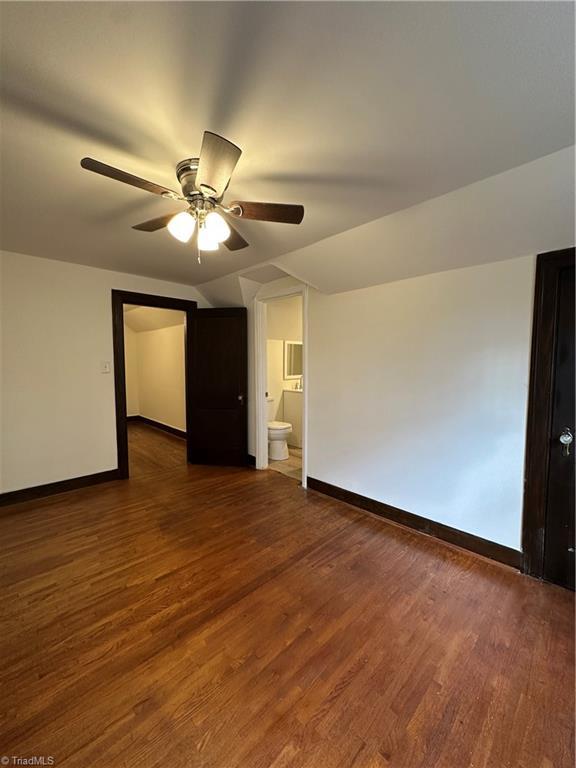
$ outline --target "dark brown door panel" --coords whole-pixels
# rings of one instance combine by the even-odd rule
[[[190,463],[236,465],[246,466],[247,462],[247,315],[245,307],[225,309],[198,309],[191,313],[190,325],[187,332],[187,341],[190,364],[190,373],[188,385],[189,421],[188,428],[188,459]]]

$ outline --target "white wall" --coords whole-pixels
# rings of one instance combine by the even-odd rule
[[[126,388],[126,397],[127,415],[130,416],[140,415],[140,398],[139,393],[140,387],[139,382],[137,333],[133,331],[125,322],[124,327],[125,368]]]
[[[138,350],[139,415],[183,431],[186,431],[185,390],[185,326],[182,324],[149,331],[140,332],[136,334]]]
[[[278,339],[267,339],[266,347],[267,357],[267,379],[266,386],[269,398],[273,398],[274,401],[272,413],[270,415],[272,420],[283,421],[283,403],[282,399],[284,387],[288,385],[283,378],[283,341]],[[270,403],[268,406],[270,410]]]
[[[1,407],[3,423],[2,488],[5,492],[112,469],[117,466],[115,425],[114,376],[100,373],[100,361],[113,361],[112,342],[111,288],[197,300],[200,307],[208,304],[195,288],[141,277],[3,251],[1,255],[2,287],[0,315],[3,342]]]
[[[270,339],[277,339],[298,341],[302,340],[302,297],[297,295],[270,301],[267,304],[267,337]]]
[[[519,550],[520,542],[526,413],[535,258],[523,258],[434,274],[335,295],[309,294],[309,387],[308,474],[313,477]]]

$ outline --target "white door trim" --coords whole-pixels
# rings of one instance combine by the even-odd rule
[[[308,353],[308,286],[303,284],[294,286],[279,287],[276,291],[266,288],[261,298],[255,297],[254,302],[255,393],[256,440],[255,451],[255,457],[256,469],[266,469],[268,465],[268,445],[266,391],[267,383],[267,351],[266,347],[267,333],[267,319],[266,304],[269,300],[295,295],[302,295],[303,386],[302,441],[302,487],[307,488],[308,422],[308,400],[309,378]]]

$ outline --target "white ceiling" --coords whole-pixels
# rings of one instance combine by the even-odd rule
[[[5,249],[192,284],[201,283],[304,248],[330,236],[558,150],[573,143],[573,4],[556,2],[310,3],[137,3],[22,3],[1,3],[1,156],[0,245]],[[223,134],[244,149],[227,198],[304,203],[307,212],[302,226],[242,222],[237,226],[252,247],[235,253],[222,248],[198,266],[190,250],[162,231],[150,234],[131,230],[131,225],[179,207],[155,196],[81,170],[79,160],[87,155],[171,187],[176,184],[173,168],[180,159],[197,154],[205,128]]]
[[[159,308],[129,305],[125,305],[124,310],[124,323],[132,330],[136,332],[148,331],[175,326],[183,325],[185,321],[185,313],[178,310],[170,310]]]
[[[243,278],[262,284],[268,283],[280,279],[287,277],[287,273],[280,268],[272,264],[264,264],[266,265],[256,267],[242,274]]]

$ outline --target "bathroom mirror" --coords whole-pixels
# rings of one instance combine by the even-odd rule
[[[300,378],[303,374],[302,341],[292,341],[284,340],[284,379],[295,379]]]

